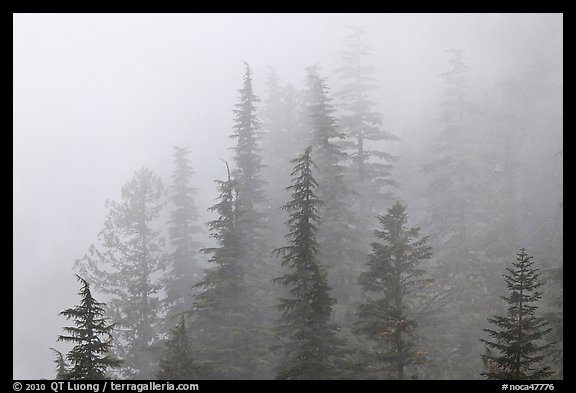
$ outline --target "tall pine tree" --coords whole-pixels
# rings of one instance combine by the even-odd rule
[[[349,180],[351,187],[355,190],[354,197],[354,208],[361,217],[360,223],[364,232],[369,230],[375,213],[389,207],[392,197],[390,188],[397,185],[392,179],[392,164],[397,158],[393,155],[381,150],[383,142],[398,141],[398,137],[385,130],[382,126],[382,115],[375,109],[376,103],[370,99],[370,93],[379,87],[373,76],[376,70],[366,62],[366,58],[371,55],[373,50],[363,42],[364,28],[356,26],[348,26],[351,30],[351,34],[346,37],[347,48],[342,53],[343,66],[337,70],[343,82],[341,89],[336,92],[335,97],[339,98],[343,113],[340,119],[341,130],[346,136],[346,141],[342,143],[348,153],[352,165]]]
[[[238,224],[238,194],[235,181],[228,176],[228,181],[217,181],[220,193],[217,203],[209,209],[217,213],[218,218],[209,223],[210,236],[217,241],[217,246],[201,250],[213,256],[208,261],[216,266],[207,270],[203,279],[193,287],[198,290],[192,311],[193,323],[192,327],[198,341],[198,349],[199,359],[214,366],[214,377],[220,379],[257,379],[266,377],[266,360],[267,350],[264,343],[260,340],[262,336],[262,329],[257,323],[260,319],[260,311],[254,302],[253,290],[246,281],[247,267],[244,263],[248,246],[244,233]]]
[[[274,70],[270,69],[266,83],[266,93],[261,114],[263,135],[262,140],[262,160],[266,164],[262,169],[262,177],[265,182],[264,188],[268,199],[266,215],[271,232],[271,243],[281,242],[283,238],[283,226],[284,216],[280,208],[284,203],[286,196],[285,185],[289,183],[291,169],[288,164],[292,158],[298,155],[305,147],[306,140],[299,116],[301,103],[301,93],[290,84],[282,85]]]
[[[288,288],[291,298],[282,298],[278,307],[283,312],[279,322],[278,331],[284,356],[278,368],[276,379],[336,379],[339,375],[338,359],[343,344],[337,336],[338,326],[331,322],[332,308],[336,301],[330,294],[326,271],[318,259],[319,246],[316,237],[317,225],[320,220],[318,207],[321,203],[315,192],[317,184],[312,174],[313,164],[311,157],[311,146],[302,155],[292,161],[295,165],[292,175],[292,185],[288,187],[292,192],[292,199],[282,207],[290,214],[286,224],[288,231],[286,238],[290,245],[274,250],[282,256],[282,265],[288,268],[289,272],[273,280]]]
[[[163,285],[157,278],[165,268],[166,262],[163,238],[158,231],[151,226],[158,217],[163,205],[164,189],[160,178],[147,168],[142,168],[137,170],[133,178],[122,187],[122,202],[107,202],[109,212],[103,228],[99,235],[102,251],[92,244],[89,253],[75,263],[81,272],[89,277],[96,288],[111,296],[108,305],[112,319],[121,328],[119,353],[125,361],[122,372],[126,378],[153,378],[155,355],[152,346],[158,342],[161,307],[158,292]]]
[[[245,68],[242,87],[239,91],[239,101],[235,106],[233,131],[231,138],[237,141],[233,148],[235,168],[232,173],[235,184],[236,199],[235,203],[237,228],[242,238],[242,251],[239,255],[246,287],[246,301],[254,306],[254,311],[244,316],[252,323],[251,329],[255,339],[260,341],[263,348],[267,348],[271,339],[270,326],[273,321],[273,309],[270,280],[273,276],[273,267],[268,245],[270,236],[268,223],[263,213],[266,200],[263,189],[261,154],[261,123],[257,115],[259,99],[254,92],[253,87],[252,71],[248,63],[244,62]],[[258,368],[260,376],[269,374],[269,362],[262,353],[247,362]],[[251,353],[254,357],[258,351],[244,353],[247,357]]]
[[[492,196],[493,184],[486,172],[491,170],[486,152],[490,147],[481,129],[476,106],[469,100],[468,67],[465,52],[459,49],[449,49],[448,70],[441,74],[445,87],[440,119],[444,125],[440,133],[434,136],[430,163],[423,168],[430,175],[425,197],[428,203],[427,217],[423,225],[430,235],[431,244],[437,251],[432,259],[435,292],[447,291],[451,305],[443,309],[444,315],[431,325],[429,335],[435,342],[433,346],[438,352],[434,354],[440,364],[447,365],[438,369],[439,373],[435,378],[458,379],[470,379],[477,378],[476,370],[481,367],[480,356],[482,349],[475,329],[487,316],[486,311],[497,306],[497,298],[485,295],[494,292],[494,284],[498,282],[495,273],[500,262],[488,256],[489,246],[485,241],[485,234],[489,232],[496,215],[489,207]]]
[[[481,374],[489,379],[514,380],[528,379],[533,380],[543,379],[552,375],[550,367],[542,365],[546,351],[554,344],[550,343],[542,343],[542,339],[552,330],[545,319],[537,315],[538,307],[537,303],[542,299],[542,293],[537,290],[543,283],[539,280],[540,274],[538,269],[534,267],[533,257],[528,255],[522,248],[511,268],[506,268],[508,274],[504,275],[509,293],[508,297],[501,297],[508,305],[506,316],[496,316],[489,318],[489,322],[494,325],[496,329],[482,329],[490,335],[491,340],[481,339],[486,345],[487,353],[481,356],[488,370]]]
[[[423,351],[417,349],[414,334],[417,325],[412,307],[413,294],[424,287],[430,280],[421,277],[425,271],[418,266],[431,257],[431,247],[427,246],[428,237],[419,238],[419,228],[410,228],[406,226],[408,218],[405,207],[397,201],[388,211],[386,215],[377,217],[381,226],[380,230],[374,231],[375,237],[383,242],[372,242],[372,253],[367,264],[368,270],[360,273],[359,280],[367,296],[367,301],[359,306],[358,311],[357,332],[367,337],[374,344],[366,357],[367,369],[373,372],[367,372],[381,378],[406,379],[410,366],[421,364],[424,360]]]
[[[344,183],[344,164],[346,156],[338,142],[344,138],[344,134],[338,128],[325,79],[320,77],[315,67],[309,67],[307,79],[307,107],[309,122],[308,126],[311,133],[310,141],[313,148],[313,158],[318,168],[316,177],[319,184],[318,193],[323,203],[321,208],[322,224],[319,229],[318,239],[323,251],[320,257],[327,270],[334,289],[334,295],[341,307],[339,320],[351,319],[352,310],[351,305],[359,293],[359,289],[356,280],[360,265],[361,253],[355,223],[356,219],[349,207],[350,191]]]
[[[104,308],[105,304],[96,301],[91,293],[89,283],[78,275],[75,276],[81,284],[81,289],[79,293],[81,300],[80,305],[65,310],[58,314],[74,320],[74,326],[64,327],[65,335],[59,335],[58,341],[71,342],[76,344],[66,356],[71,365],[70,371],[63,371],[63,363],[59,368],[59,379],[82,380],[93,380],[108,379],[107,371],[111,368],[116,368],[120,366],[121,361],[109,355],[112,345],[112,333],[115,325],[108,324]]]
[[[195,238],[201,229],[197,224],[199,214],[194,202],[194,195],[196,191],[191,185],[191,177],[194,173],[188,158],[189,150],[182,147],[174,146],[174,163],[175,167],[172,175],[171,198],[173,209],[170,214],[168,233],[173,250],[170,256],[164,286],[166,297],[164,301],[167,308],[167,315],[170,327],[175,324],[174,319],[178,320],[177,316],[190,309],[192,294],[191,287],[201,279],[201,269],[198,263],[198,251],[201,245]]]

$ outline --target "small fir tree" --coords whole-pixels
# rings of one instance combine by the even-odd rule
[[[65,335],[59,335],[58,341],[71,342],[76,344],[66,357],[71,364],[71,369],[63,374],[61,379],[80,380],[96,380],[107,379],[107,372],[109,368],[115,368],[120,366],[121,361],[109,355],[112,345],[112,332],[115,325],[107,323],[107,319],[104,315],[104,303],[96,302],[91,293],[89,283],[76,274],[77,279],[81,284],[81,289],[79,293],[81,300],[80,305],[63,311],[59,314],[69,319],[73,319],[75,326],[64,327]]]
[[[165,357],[160,360],[159,366],[159,370],[157,374],[158,379],[167,380],[178,380],[197,379],[202,378],[202,373],[200,365],[196,361],[187,334],[184,317],[182,315],[180,321],[172,330],[170,337],[165,343]]]
[[[53,348],[50,348],[54,353],[56,357],[57,358],[53,361],[56,365],[56,370],[57,372],[55,380],[62,380],[66,379],[66,376],[69,371],[69,366],[66,362],[64,355],[59,351]]]
[[[540,274],[538,269],[534,267],[533,257],[528,255],[522,247],[512,268],[506,268],[509,274],[504,275],[509,293],[509,297],[501,296],[508,305],[507,316],[495,316],[487,320],[498,329],[483,329],[489,335],[492,340],[480,339],[486,346],[486,353],[481,356],[488,370],[480,374],[489,379],[508,380],[537,380],[549,377],[553,374],[549,367],[541,365],[546,353],[554,343],[541,344],[541,340],[552,330],[545,319],[536,315],[538,308],[537,304],[542,298],[542,293],[537,290],[543,283],[539,280]]]

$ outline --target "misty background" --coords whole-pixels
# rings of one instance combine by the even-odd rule
[[[537,81],[531,86],[538,89],[535,109],[547,115],[540,118],[556,120],[552,126],[545,121],[526,135],[522,184],[536,193],[527,208],[535,217],[556,214],[562,191],[562,109],[563,16],[557,14],[13,14],[13,379],[51,378],[54,373],[53,353],[49,352],[66,321],[57,313],[77,303],[78,286],[73,277],[73,262],[85,254],[102,226],[106,215],[105,200],[120,200],[120,190],[138,167],[147,166],[167,181],[172,170],[171,145],[190,146],[197,205],[205,222],[213,218],[207,210],[217,195],[214,180],[225,178],[225,167],[219,159],[231,159],[233,111],[242,81],[244,59],[253,69],[254,92],[263,99],[268,68],[272,66],[282,81],[302,88],[306,74],[305,67],[318,63],[331,89],[339,83],[334,71],[340,66],[346,25],[365,26],[364,42],[375,50],[370,59],[381,87],[371,95],[383,117],[383,125],[402,140],[389,144],[388,151],[400,157],[392,174],[400,184],[397,194],[407,202],[411,221],[418,225],[425,215],[425,204],[421,197],[424,178],[419,169],[434,132],[442,128],[438,120],[443,88],[439,75],[447,69],[446,48],[464,48],[469,66],[470,97],[481,99],[496,81],[511,76]]]

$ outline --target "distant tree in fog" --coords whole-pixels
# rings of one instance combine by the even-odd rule
[[[417,347],[414,335],[417,325],[411,306],[411,301],[414,294],[428,284],[431,280],[422,277],[425,272],[419,265],[431,257],[431,247],[427,245],[428,237],[419,238],[419,228],[410,228],[406,226],[408,218],[405,207],[397,201],[384,215],[377,217],[381,227],[374,231],[374,235],[380,242],[372,242],[372,253],[367,264],[368,269],[360,274],[359,281],[366,295],[366,301],[358,307],[356,331],[369,339],[373,345],[370,351],[364,355],[365,373],[375,375],[381,378],[403,379],[412,378],[408,373],[409,367],[424,363],[425,359],[424,352]]]
[[[99,235],[102,251],[92,244],[89,253],[75,263],[78,269],[91,279],[96,288],[110,295],[111,299],[108,304],[112,319],[119,326],[121,339],[119,352],[125,360],[122,371],[129,378],[152,378],[155,355],[151,346],[158,341],[161,306],[158,291],[163,287],[158,278],[166,266],[167,258],[164,249],[164,238],[151,225],[158,217],[163,206],[164,188],[159,177],[147,168],[139,168],[131,180],[122,187],[121,202],[106,202],[109,210],[104,226]]]
[[[350,35],[346,37],[347,48],[341,54],[344,65],[337,70],[344,85],[334,94],[339,100],[343,114],[339,117],[341,130],[346,136],[346,140],[340,143],[348,153],[351,163],[351,169],[349,179],[349,186],[354,189],[354,208],[361,217],[360,222],[364,231],[369,231],[374,215],[379,211],[390,206],[392,199],[390,188],[397,185],[392,179],[392,163],[397,159],[393,155],[381,150],[377,146],[378,142],[391,141],[399,141],[398,137],[383,128],[381,114],[374,109],[378,104],[370,99],[370,92],[378,88],[377,82],[373,77],[376,69],[365,62],[373,50],[362,41],[363,28],[354,26],[348,26],[351,30]]]
[[[204,378],[202,367],[196,360],[189,340],[183,315],[181,315],[179,323],[171,330],[169,339],[165,343],[164,357],[162,357],[159,363],[157,375],[158,379],[165,380],[191,380]]]
[[[350,315],[353,311],[348,307],[353,301],[359,290],[356,279],[360,262],[360,243],[357,236],[356,225],[356,218],[349,206],[351,191],[345,183],[344,172],[344,164],[347,156],[339,144],[346,135],[339,130],[334,114],[334,109],[331,103],[332,99],[328,95],[328,90],[326,79],[319,76],[317,68],[308,67],[306,95],[306,110],[308,114],[308,126],[312,148],[312,157],[317,166],[316,179],[319,185],[318,194],[323,203],[320,207],[322,222],[319,228],[318,239],[323,251],[319,257],[327,269],[329,278],[334,288],[334,297],[344,306],[343,314]]]
[[[194,201],[195,188],[192,187],[191,179],[194,172],[188,159],[189,149],[181,147],[174,146],[174,170],[172,176],[171,195],[172,209],[170,216],[168,231],[169,237],[173,250],[168,261],[168,268],[164,278],[164,287],[166,296],[163,301],[168,309],[167,314],[169,321],[173,321],[179,314],[189,311],[192,299],[192,286],[200,281],[202,272],[198,262],[198,256],[200,245],[196,238],[201,229],[197,222],[200,217]],[[169,326],[173,326],[176,322],[170,322]]]
[[[262,172],[262,176],[266,183],[264,187],[268,198],[267,222],[273,232],[271,237],[273,242],[281,241],[282,237],[284,217],[280,209],[286,198],[285,186],[290,180],[290,160],[305,148],[306,138],[299,115],[302,103],[301,92],[289,84],[283,85],[274,70],[270,69],[266,82],[266,94],[260,116],[262,120],[262,157],[264,165]]]
[[[447,291],[451,302],[450,307],[445,307],[443,316],[428,334],[438,351],[436,355],[442,363],[450,365],[439,369],[441,378],[473,379],[479,366],[479,353],[482,349],[475,337],[474,329],[486,316],[486,310],[494,305],[494,298],[486,295],[497,280],[493,266],[494,260],[488,257],[489,248],[485,244],[484,234],[489,230],[494,214],[488,207],[492,197],[491,192],[493,184],[487,174],[492,171],[487,164],[492,161],[484,154],[492,148],[487,142],[487,135],[481,127],[477,107],[469,98],[470,90],[467,59],[463,49],[448,49],[448,70],[440,75],[444,83],[443,99],[440,114],[442,130],[434,135],[427,164],[424,168],[429,178],[424,190],[428,205],[424,225],[429,232],[431,243],[436,251],[433,259],[436,266],[431,274],[435,279],[435,284],[437,291]]]

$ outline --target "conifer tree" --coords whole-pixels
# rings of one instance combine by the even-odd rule
[[[242,267],[246,293],[244,297],[248,303],[253,305],[253,310],[242,317],[251,320],[253,339],[260,341],[262,348],[267,348],[271,341],[270,326],[273,320],[273,307],[271,294],[272,262],[268,246],[270,235],[269,227],[264,213],[266,198],[263,191],[261,147],[261,123],[257,114],[257,105],[260,101],[253,89],[252,71],[248,63],[244,62],[245,68],[242,87],[239,91],[239,101],[235,106],[233,132],[231,136],[237,142],[233,148],[235,168],[232,172],[235,192],[235,224],[241,236],[242,250],[239,256],[239,263]],[[269,361],[262,357],[263,353],[256,355],[259,351],[247,351],[243,356],[255,355],[254,358],[243,363],[249,368],[256,367],[260,375],[269,374]]]
[[[209,222],[210,236],[217,241],[217,246],[201,250],[205,253],[212,255],[209,262],[217,265],[206,271],[204,278],[193,287],[198,290],[191,313],[193,318],[193,328],[198,340],[199,359],[214,365],[214,377],[221,379],[246,379],[265,378],[267,365],[265,359],[267,351],[261,340],[262,334],[261,327],[257,324],[259,320],[259,312],[254,302],[253,293],[246,280],[247,267],[244,263],[248,246],[245,239],[246,234],[239,227],[238,194],[236,187],[236,180],[231,179],[229,172],[227,181],[217,181],[220,193],[217,203],[209,209],[218,214],[218,218]]]
[[[538,307],[537,303],[542,299],[542,293],[537,290],[541,285],[539,269],[534,267],[533,257],[528,255],[522,247],[511,267],[505,268],[509,273],[504,275],[509,295],[501,297],[508,305],[506,316],[495,316],[487,320],[496,327],[492,329],[482,329],[490,335],[490,340],[480,339],[486,344],[487,352],[482,357],[487,367],[487,371],[481,374],[489,379],[514,380],[528,379],[533,380],[545,379],[553,374],[549,367],[541,365],[546,352],[554,343],[548,343],[544,344],[540,341],[552,330],[545,319],[537,315]]]
[[[349,208],[350,191],[344,183],[344,163],[346,156],[338,142],[344,138],[344,134],[340,131],[333,113],[334,112],[325,79],[319,76],[316,68],[309,67],[307,81],[307,107],[313,152],[313,158],[318,168],[316,177],[319,184],[318,194],[323,203],[321,208],[322,224],[319,230],[319,242],[323,250],[320,258],[328,270],[329,278],[335,289],[334,294],[339,303],[345,308],[344,315],[352,313],[348,309],[359,291],[356,280],[359,269],[360,259],[359,243],[355,225],[356,219]]]
[[[203,378],[202,368],[196,360],[190,343],[188,337],[185,324],[184,316],[181,314],[180,321],[172,330],[169,338],[165,343],[165,355],[160,361],[159,366],[159,370],[157,374],[158,379],[165,380],[176,380],[199,379]]]
[[[408,217],[402,204],[397,202],[388,210],[386,215],[377,217],[381,226],[380,230],[374,231],[374,236],[381,241],[372,243],[372,253],[367,264],[368,270],[360,273],[359,280],[367,296],[367,301],[359,306],[358,311],[357,332],[369,338],[373,343],[372,352],[368,354],[369,367],[381,376],[389,376],[393,379],[406,379],[408,366],[423,363],[423,352],[416,349],[414,335],[417,324],[411,309],[411,298],[414,292],[422,288],[431,280],[423,278],[424,270],[419,267],[420,263],[430,258],[432,249],[427,245],[428,237],[419,238],[419,228],[410,228],[406,226]]]
[[[326,271],[318,259],[319,246],[316,237],[317,225],[320,220],[318,207],[321,202],[315,192],[317,184],[312,174],[313,164],[311,157],[311,147],[308,147],[302,155],[292,161],[295,165],[292,175],[292,185],[287,188],[292,191],[292,199],[282,207],[290,214],[286,224],[288,231],[286,238],[289,244],[274,251],[282,256],[282,265],[290,271],[273,281],[289,288],[290,298],[281,298],[278,307],[283,312],[277,329],[284,355],[279,367],[276,379],[333,379],[339,375],[338,359],[343,343],[337,336],[338,326],[331,322],[332,308],[336,301],[330,295],[330,288],[328,284]]]
[[[424,168],[430,176],[425,197],[428,201],[427,216],[423,224],[430,235],[431,245],[437,250],[432,261],[437,267],[433,270],[435,291],[446,291],[452,305],[443,309],[444,315],[428,327],[427,335],[435,341],[433,346],[438,352],[434,354],[439,363],[448,366],[439,368],[440,374],[436,378],[448,378],[472,379],[478,376],[476,370],[481,367],[480,354],[483,349],[476,334],[476,328],[487,316],[487,310],[497,306],[496,298],[485,294],[495,292],[494,284],[498,282],[494,267],[499,261],[487,256],[490,252],[490,244],[486,244],[485,234],[494,226],[494,214],[487,202],[498,200],[491,194],[494,184],[487,172],[491,165],[485,154],[493,146],[485,143],[486,137],[479,127],[477,106],[469,100],[468,66],[464,49],[448,49],[448,70],[440,75],[445,86],[440,119],[443,124],[442,130],[435,136],[431,147],[432,159]]]
[[[192,294],[192,286],[201,280],[201,269],[199,265],[197,255],[201,244],[194,238],[201,229],[197,224],[199,214],[194,202],[194,195],[196,191],[191,184],[191,177],[194,173],[188,158],[189,150],[182,147],[174,146],[174,161],[175,167],[172,175],[171,198],[173,209],[170,214],[168,233],[171,245],[174,247],[169,259],[168,270],[165,276],[165,283],[164,287],[166,294],[164,301],[167,307],[167,317],[171,320],[181,313],[186,312],[190,309]]]
[[[291,167],[287,165],[293,157],[297,156],[306,146],[306,136],[299,117],[301,102],[300,92],[290,84],[283,85],[273,69],[270,69],[266,83],[266,94],[261,114],[263,135],[262,140],[262,160],[266,164],[262,169],[262,177],[265,182],[265,191],[268,199],[266,215],[268,224],[272,232],[272,242],[282,241],[284,215],[280,209],[286,198],[285,185],[289,183]]]
[[[386,141],[399,141],[398,137],[383,129],[381,114],[375,110],[376,103],[370,99],[370,93],[379,87],[374,77],[375,69],[367,64],[365,59],[374,51],[361,40],[365,29],[357,26],[346,26],[351,29],[351,34],[346,37],[347,49],[342,52],[343,66],[337,70],[344,84],[334,95],[339,98],[343,113],[340,119],[341,130],[346,136],[346,141],[341,144],[348,153],[351,162],[350,185],[355,190],[354,197],[354,208],[362,218],[360,222],[363,230],[367,230],[376,212],[388,207],[392,198],[390,188],[397,185],[392,179],[392,163],[397,159],[393,155],[379,149],[377,144]]]
[[[67,364],[63,354],[59,351],[53,348],[50,348],[54,353],[56,357],[57,358],[53,361],[56,365],[56,370],[57,372],[55,380],[62,380],[66,379],[67,373],[69,372],[69,368],[68,364]]]
[[[233,132],[230,137],[236,139],[236,144],[233,148],[236,167],[232,174],[237,183],[238,201],[239,208],[249,213],[244,217],[242,225],[253,237],[258,229],[258,223],[261,219],[255,212],[256,206],[264,201],[264,195],[262,189],[263,182],[260,178],[260,173],[262,166],[261,162],[259,141],[261,137],[260,132],[261,123],[256,113],[257,109],[256,104],[261,101],[254,93],[252,86],[252,72],[249,65],[245,62],[245,70],[242,89],[238,90],[240,94],[239,101],[236,105]]]
[[[99,235],[102,251],[92,244],[89,253],[75,263],[81,272],[89,277],[96,288],[111,296],[108,306],[111,318],[120,329],[118,351],[124,362],[122,370],[123,376],[129,378],[153,378],[155,355],[152,348],[158,341],[161,306],[158,292],[163,284],[157,279],[166,265],[166,255],[164,249],[164,240],[160,233],[151,226],[158,217],[163,205],[164,189],[160,178],[147,168],[142,168],[137,170],[133,178],[122,187],[122,202],[107,202],[109,212],[103,228]]]
[[[80,305],[63,311],[58,314],[74,320],[74,326],[64,327],[65,335],[59,335],[58,341],[71,342],[75,344],[66,357],[71,364],[70,371],[63,372],[63,362],[59,369],[59,375],[61,379],[80,380],[90,380],[107,379],[107,369],[119,367],[121,361],[109,355],[112,345],[112,332],[114,328],[114,324],[108,324],[107,319],[104,314],[104,303],[96,302],[91,293],[89,283],[76,274],[77,279],[81,284],[81,289],[79,293],[81,300]]]

